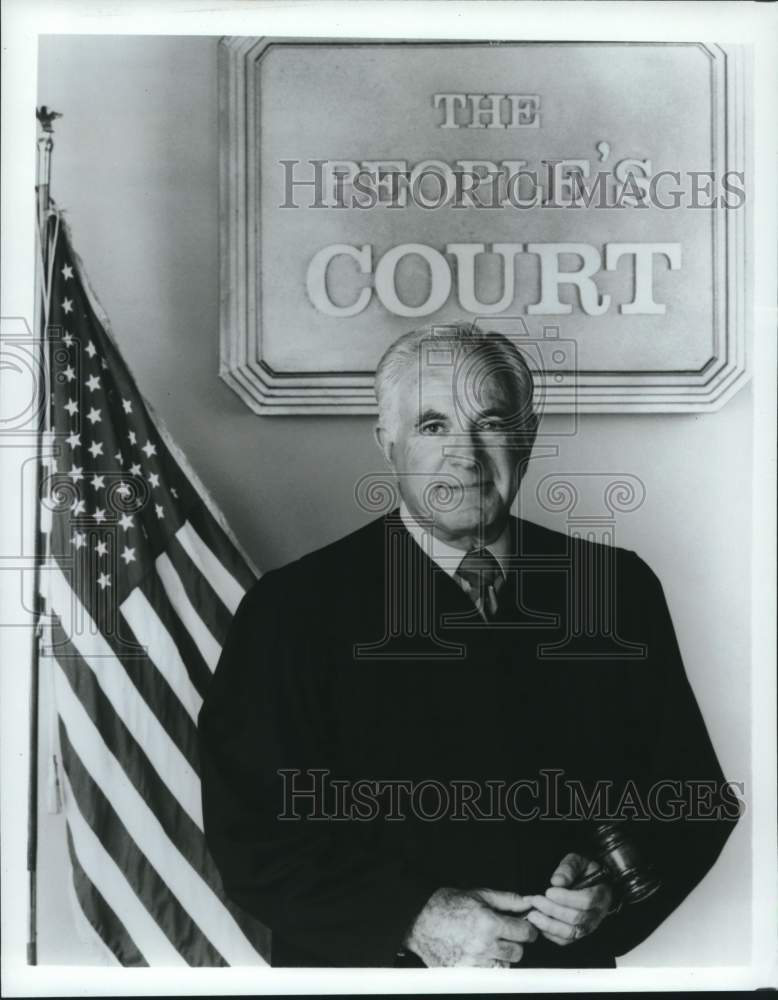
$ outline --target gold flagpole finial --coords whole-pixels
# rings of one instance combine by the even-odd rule
[[[36,117],[43,131],[47,133],[53,133],[53,121],[57,118],[62,117],[62,114],[53,110],[48,108],[45,104],[36,109]]]

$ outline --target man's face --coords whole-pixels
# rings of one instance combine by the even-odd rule
[[[395,425],[378,431],[379,444],[398,477],[400,491],[410,512],[423,521],[433,518],[433,533],[454,546],[469,548],[494,541],[503,529],[520,482],[520,459],[527,449],[516,445],[516,413],[521,404],[514,382],[499,372],[479,379],[477,394],[467,390],[467,383],[453,375],[451,366],[434,367],[422,364],[420,368],[409,370],[397,389]]]

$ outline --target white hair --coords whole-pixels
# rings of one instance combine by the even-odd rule
[[[474,324],[461,322],[449,326],[435,325],[413,330],[399,337],[384,353],[377,366],[374,387],[379,410],[379,424],[393,436],[398,418],[398,388],[403,379],[413,372],[419,374],[425,359],[422,355],[423,345],[433,342],[440,345],[441,350],[453,344],[456,357],[451,359],[453,365],[461,364],[464,356],[476,352],[483,355],[487,368],[468,372],[466,391],[476,394],[475,377],[490,373],[510,378],[516,393],[522,415],[522,429],[533,434],[537,424],[537,417],[532,407],[534,384],[532,372],[522,354],[508,337],[494,331],[484,331]]]

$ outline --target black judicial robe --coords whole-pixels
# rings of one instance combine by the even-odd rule
[[[407,929],[434,890],[443,886],[542,892],[563,855],[585,844],[586,820],[570,818],[570,799],[549,802],[545,791],[573,780],[590,793],[610,782],[608,804],[620,803],[635,839],[656,867],[664,885],[657,895],[608,917],[594,933],[564,948],[540,938],[526,947],[521,967],[605,967],[646,938],[695,886],[714,863],[739,814],[735,797],[718,791],[724,780],[682,663],[661,585],[649,567],[630,551],[570,538],[524,520],[512,519],[515,568],[502,592],[498,621],[483,623],[465,594],[413,541],[396,511],[322,549],[265,576],[244,596],[199,717],[205,835],[229,897],[272,930],[272,965],[393,966]],[[378,817],[351,820],[320,818],[333,815],[332,780],[439,782],[444,792],[425,791],[416,817],[407,799],[378,800]],[[482,790],[481,811],[456,814],[443,797],[460,781]],[[519,780],[531,782],[502,819],[487,797]],[[298,796],[290,805],[289,790],[313,788],[313,770],[327,778],[322,801]],[[672,799],[684,818],[656,819],[644,811],[647,802],[673,817]],[[711,786],[662,784],[676,782],[715,782],[716,792],[693,793]],[[278,818],[286,809],[302,819]]]

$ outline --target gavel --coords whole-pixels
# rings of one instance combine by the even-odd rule
[[[641,902],[655,893],[662,885],[651,863],[647,862],[634,842],[626,836],[622,828],[616,823],[602,822],[596,824],[590,831],[589,837],[598,869],[576,881],[570,888],[581,889],[610,881],[621,902],[632,904]]]

